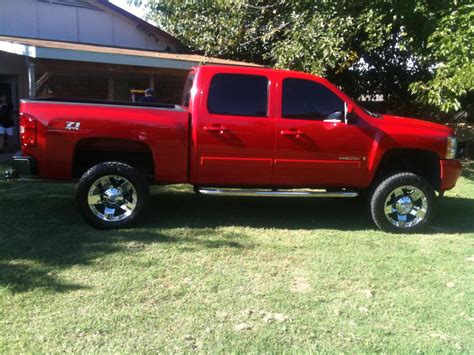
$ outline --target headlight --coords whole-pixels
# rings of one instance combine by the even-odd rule
[[[457,147],[457,141],[456,137],[452,136],[451,136],[447,138],[447,142],[446,159],[455,159],[456,155]]]

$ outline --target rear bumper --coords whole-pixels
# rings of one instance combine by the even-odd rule
[[[11,164],[11,168],[5,172],[5,179],[24,178],[34,178],[38,176],[38,172],[36,160],[31,157],[23,155],[22,152],[17,152],[12,158]]]
[[[440,173],[441,183],[440,190],[443,191],[451,189],[455,186],[456,182],[460,175],[461,171],[461,164],[459,160],[440,160]]]

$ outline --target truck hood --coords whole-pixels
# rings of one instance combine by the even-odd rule
[[[423,120],[398,116],[386,115],[381,115],[384,121],[384,125],[388,125],[398,129],[409,132],[413,134],[417,134],[417,131],[424,131],[422,132],[430,131],[431,134],[436,135],[445,136],[449,136],[454,134],[453,130],[447,126]]]

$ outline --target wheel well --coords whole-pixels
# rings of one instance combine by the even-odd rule
[[[430,183],[435,190],[439,190],[441,181],[440,180],[440,169],[439,156],[433,152],[413,149],[396,149],[386,152],[383,156],[376,173],[374,181],[376,182],[386,177],[398,172],[412,172],[422,177]]]
[[[147,176],[154,176],[154,164],[153,155],[148,145],[138,141],[122,139],[108,138],[91,138],[80,141],[76,146],[73,162],[73,178],[80,178],[89,168],[100,163],[108,161],[115,161],[125,163],[133,167]]]

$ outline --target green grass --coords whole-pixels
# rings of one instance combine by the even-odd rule
[[[449,192],[439,208],[438,218],[429,233],[409,236],[388,234],[375,230],[368,217],[364,204],[355,200],[318,200],[197,197],[187,187],[155,188],[151,206],[136,229],[101,232],[87,226],[79,216],[73,197],[73,186],[66,184],[32,184],[0,181],[0,353],[78,351],[123,352],[252,351],[409,352],[474,352],[474,346],[474,168],[472,164],[467,166],[456,188]]]

